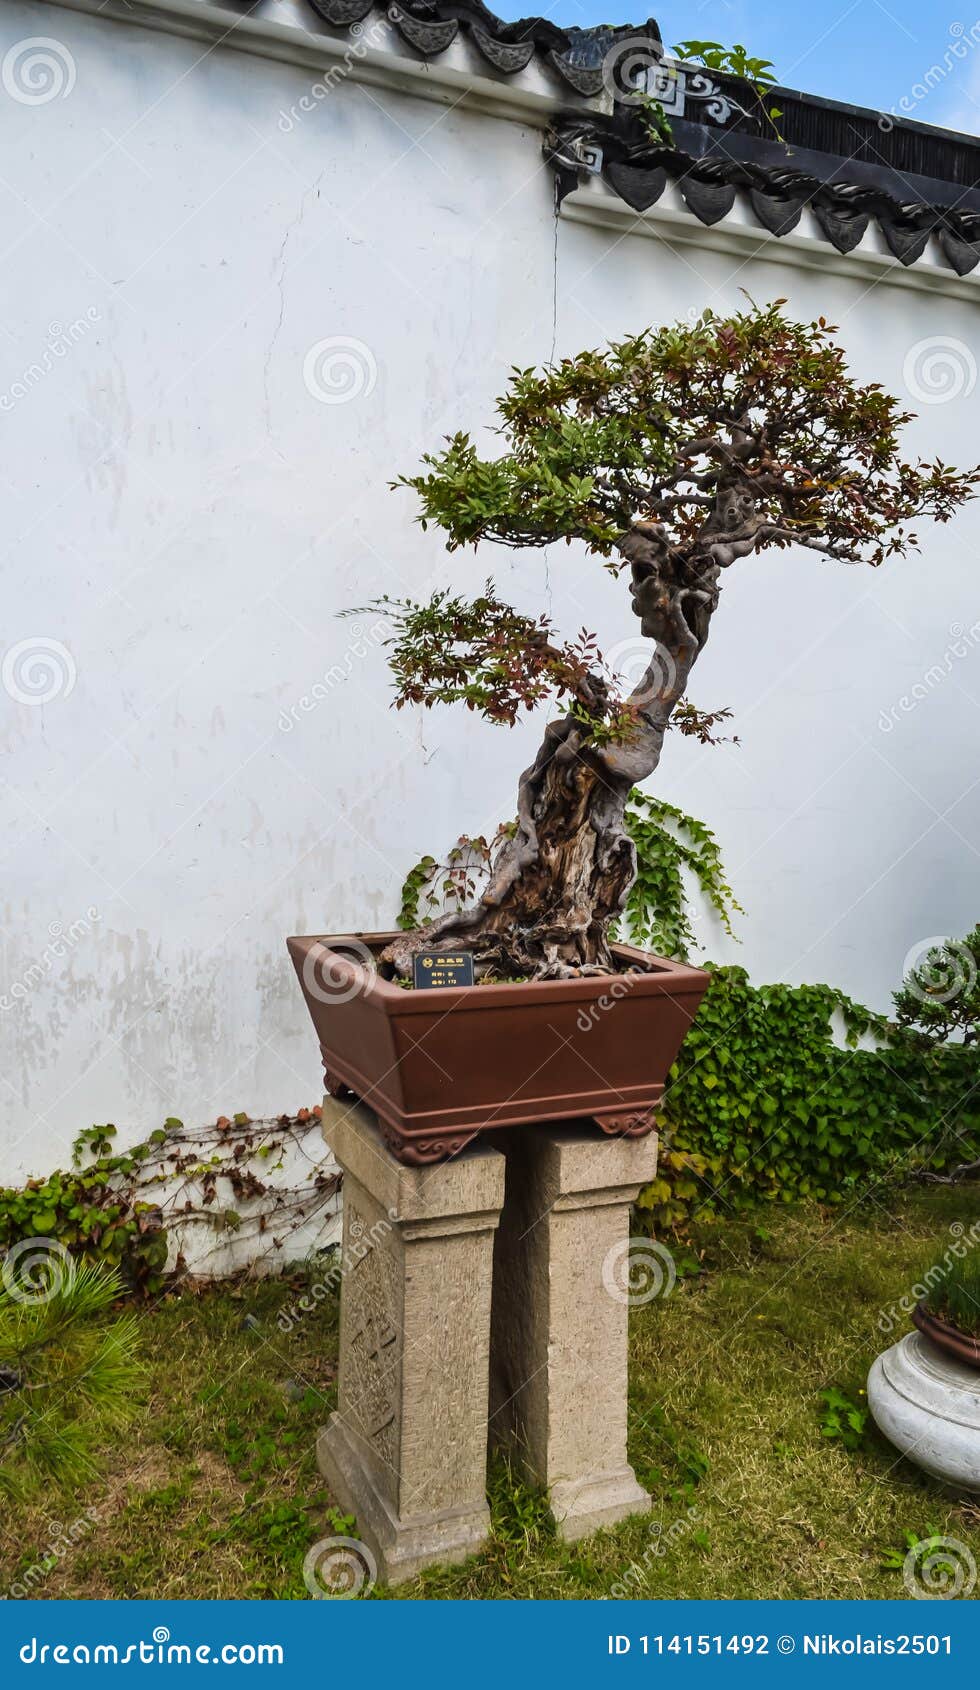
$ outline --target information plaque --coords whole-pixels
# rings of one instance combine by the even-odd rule
[[[414,958],[414,988],[419,989],[470,986],[474,985],[474,967],[472,954],[468,952],[423,951]]]

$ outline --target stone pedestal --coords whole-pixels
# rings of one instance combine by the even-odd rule
[[[499,1136],[507,1160],[505,1205],[494,1247],[490,1415],[490,1444],[510,1450],[532,1481],[546,1488],[559,1532],[570,1541],[650,1507],[650,1497],[638,1483],[626,1457],[627,1297],[616,1286],[616,1268],[620,1282],[629,1233],[630,1204],[656,1171],[657,1138],[606,1138],[596,1130],[537,1127]]]
[[[892,1444],[907,1458],[956,1491],[980,1492],[980,1372],[940,1351],[919,1330],[908,1334],[873,1361],[867,1388],[869,1406],[876,1423]]]
[[[486,1498],[486,1440],[493,1238],[504,1196],[504,1158],[494,1149],[477,1145],[445,1163],[424,1168],[399,1165],[384,1145],[368,1109],[326,1097],[323,1112],[324,1136],[343,1171],[344,1242],[342,1259],[339,1404],[318,1442],[319,1464],[339,1505],[356,1516],[359,1535],[375,1555],[381,1580],[391,1585],[411,1577],[428,1564],[460,1561],[484,1547],[490,1523]]]

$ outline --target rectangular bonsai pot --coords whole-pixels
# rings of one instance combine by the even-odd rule
[[[666,1078],[708,985],[709,974],[620,944],[613,951],[633,973],[565,980],[408,990],[376,974],[370,962],[398,933],[290,937],[287,942],[320,1043],[327,1090],[338,1097],[353,1094],[375,1112],[386,1140],[399,1160],[417,1165],[453,1155],[479,1132],[540,1122],[591,1117],[605,1132],[638,1136],[653,1129]]]

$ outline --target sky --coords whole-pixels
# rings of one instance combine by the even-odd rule
[[[917,120],[974,134],[980,133],[980,0],[946,0],[938,6],[923,5],[921,0],[783,0],[687,0],[686,5],[674,0],[653,9],[666,45],[689,39],[713,40],[729,45],[740,42],[751,55],[774,60],[777,78],[786,86],[885,111],[893,110],[904,96],[914,104],[899,108]],[[600,23],[642,23],[652,7],[640,0],[545,0],[539,10],[559,24],[586,27]],[[535,6],[516,0],[490,5],[503,16],[530,15]]]

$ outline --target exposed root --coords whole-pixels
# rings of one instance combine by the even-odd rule
[[[415,957],[423,951],[434,949],[468,951],[474,956],[474,973],[478,980],[525,978],[531,980],[547,980],[611,975],[622,971],[604,939],[603,955],[590,958],[577,954],[570,957],[562,954],[562,948],[554,936],[546,936],[544,944],[540,934],[514,931],[471,930],[464,923],[458,932],[453,931],[451,922],[441,920],[421,930],[399,936],[381,954],[381,963],[390,965],[398,978],[411,979]],[[486,920],[488,912],[476,905],[477,913]],[[578,953],[584,948],[573,944],[570,949]]]

